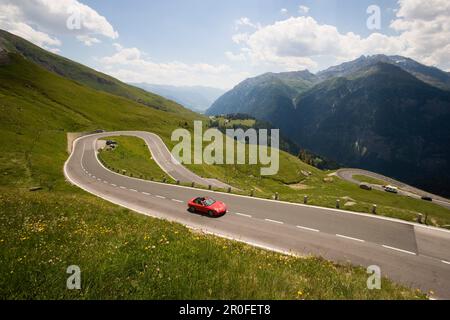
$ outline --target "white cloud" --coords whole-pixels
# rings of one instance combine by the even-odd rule
[[[239,33],[232,36],[232,41],[236,43],[237,44],[245,43],[248,39],[249,38],[249,34],[247,33]]]
[[[376,32],[364,37],[351,32],[342,33],[333,25],[321,24],[309,16],[291,17],[259,28],[253,32],[241,33],[233,36],[233,41],[247,50],[236,55],[231,52],[226,55],[230,58],[245,60],[241,55],[245,54],[246,58],[255,66],[271,66],[275,69],[291,70],[323,68],[333,64],[354,59],[364,54],[395,54],[407,56],[429,65],[435,65],[444,69],[450,68],[450,5],[450,1],[444,0],[432,0],[425,2],[418,0],[400,0],[396,18],[391,24],[391,28],[398,33],[390,36]],[[303,12],[309,11],[305,8]]]
[[[241,17],[241,18],[235,21],[235,29],[237,30],[242,27],[248,27],[256,29],[258,29],[262,26],[258,23],[254,23],[247,17]]]
[[[47,48],[47,50],[53,53],[58,54],[62,51],[58,48]]]
[[[245,53],[243,52],[236,54],[235,54],[230,51],[226,51],[225,54],[226,57],[231,61],[235,62],[239,62],[246,61],[247,59],[247,57]]]
[[[51,46],[60,46],[62,41],[45,33],[37,30],[22,21],[23,17],[21,10],[17,7],[13,5],[3,3],[3,1],[0,1],[0,28],[8,31],[26,39],[38,45],[47,49],[55,50],[54,48],[52,49]]]
[[[80,41],[84,43],[87,46],[91,46],[96,43],[100,43],[101,41],[98,39],[94,37],[92,37],[88,35],[79,35],[75,38]]]
[[[189,64],[177,61],[162,63],[154,62],[144,53],[137,48],[125,48],[119,44],[115,44],[116,51],[113,55],[104,57],[99,60],[101,66],[103,71],[126,82],[143,82],[155,84],[188,85],[200,85],[217,87],[222,88],[229,88],[233,85],[247,78],[249,74],[245,72],[236,72],[228,66],[223,64],[217,65],[202,63]]]
[[[308,7],[303,5],[299,5],[299,8],[298,9],[300,14],[307,14],[309,12],[310,8]]]
[[[427,64],[439,66],[444,69],[450,69],[450,61],[448,57],[450,56],[450,1],[444,0],[431,0],[427,1],[409,0],[400,0],[396,18],[391,24],[392,28],[401,34],[397,37],[405,44],[405,48],[402,53],[412,58],[417,59]]]
[[[283,15],[288,13],[288,10],[286,8],[282,8],[280,11],[281,15],[282,13]]]
[[[102,36],[113,39],[117,38],[118,34],[107,20],[107,19],[88,6],[76,0],[0,0],[0,27],[25,38],[40,46],[60,46],[61,42],[57,38],[57,36],[66,35],[73,35],[80,41],[89,46],[100,41],[96,36]],[[67,23],[69,19],[77,26],[79,21],[79,28],[69,29]]]

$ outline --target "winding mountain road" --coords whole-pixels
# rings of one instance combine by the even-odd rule
[[[211,182],[196,175],[171,159],[170,154],[161,139],[156,135],[145,132],[127,131],[129,132],[112,132],[89,135],[77,139],[74,143],[73,150],[64,167],[64,173],[69,181],[88,192],[111,202],[147,215],[181,223],[189,227],[200,229],[205,232],[245,242],[255,246],[286,253],[302,255],[313,254],[338,262],[349,262],[355,265],[367,266],[376,265],[381,268],[382,275],[409,286],[434,291],[437,298],[450,299],[450,232],[435,228],[393,219],[332,209],[255,198],[147,181],[120,175],[108,170],[97,160],[96,139],[114,135],[123,135],[136,136],[144,139],[148,145],[156,162],[173,177],[182,181],[195,181],[202,184]],[[186,203],[188,199],[199,195],[209,196],[227,203],[229,207],[229,213],[221,218],[214,218],[188,213]]]
[[[354,183],[359,185],[361,182],[353,178],[354,175],[361,175],[374,178],[388,183],[399,188],[399,195],[411,197],[412,198],[421,199],[422,196],[427,196],[432,198],[434,203],[443,207],[450,209],[450,200],[447,199],[438,195],[432,194],[423,190],[417,188],[377,173],[361,169],[346,168],[342,169],[339,169],[336,173],[337,176],[349,182]],[[385,191],[380,185],[370,184],[373,188],[381,191]]]

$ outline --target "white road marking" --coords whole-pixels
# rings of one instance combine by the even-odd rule
[[[108,184],[108,183],[105,179],[103,182],[104,184]]]
[[[96,179],[96,176],[92,175],[92,178],[95,179]]]
[[[137,190],[133,189],[128,189],[133,192],[139,192]]]
[[[181,203],[185,202],[177,199],[176,199],[171,199],[172,201],[180,203]]]
[[[347,239],[356,241],[361,242],[365,242],[365,240],[360,239],[356,238],[343,235],[339,234],[336,234],[337,237],[339,237]]]
[[[320,232],[320,230],[306,227],[302,226],[297,226],[297,228],[303,229],[309,231],[316,232]]]
[[[115,184],[111,184],[111,186],[116,187],[118,186]]]
[[[155,196],[162,199],[166,199],[166,197],[158,195]]]
[[[269,219],[265,219],[265,221],[266,221],[279,224],[285,224],[283,222],[275,220]]]
[[[393,250],[405,253],[412,255],[416,255],[416,253],[409,251],[393,247],[385,245],[382,245],[382,247]]]
[[[445,260],[441,260],[442,263],[450,265],[450,262]]]
[[[237,212],[235,212],[235,214],[241,216],[251,218],[253,217],[250,215]]]
[[[120,188],[126,190],[124,189],[128,189],[126,187],[122,186],[120,186]]]
[[[149,196],[152,194],[146,192],[142,192],[142,194]]]

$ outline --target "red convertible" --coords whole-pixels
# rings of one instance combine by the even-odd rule
[[[211,217],[215,217],[224,215],[227,211],[227,206],[223,202],[212,200],[214,199],[203,197],[192,198],[188,203],[188,210],[191,212],[196,212],[206,214]]]

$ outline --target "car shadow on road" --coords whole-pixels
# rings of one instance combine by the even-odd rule
[[[213,219],[217,219],[222,217],[227,214],[225,213],[218,215],[211,216],[206,213],[204,213],[196,211],[192,211],[188,209],[186,211],[191,214],[193,214],[209,218]]]

